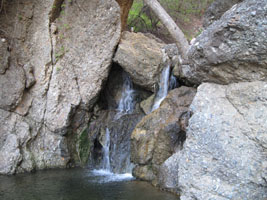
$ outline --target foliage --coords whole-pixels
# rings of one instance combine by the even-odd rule
[[[55,54],[56,61],[65,54],[65,50],[64,46],[61,46],[61,47]]]
[[[85,165],[87,163],[90,152],[90,145],[91,147],[90,142],[88,136],[88,130],[86,127],[81,133],[78,139],[78,151],[79,157],[81,164]]]
[[[208,5],[214,1],[212,0],[159,0],[160,3],[168,13],[174,20],[183,31],[189,40],[196,35],[202,30],[199,29],[193,30],[191,26],[195,26],[193,19],[201,19]],[[168,34],[162,26],[160,22],[157,18],[144,3],[143,0],[135,0],[131,9],[129,13],[128,22],[128,27],[133,27],[135,32],[149,32],[154,34],[160,37],[168,36]]]
[[[134,31],[138,32],[139,31],[144,31],[149,32],[147,31],[152,31],[159,22],[156,18],[155,16],[151,16],[151,13],[147,13],[149,12],[148,7],[144,6],[143,1],[139,1],[141,0],[137,1],[134,1],[134,2],[131,9],[129,13],[128,21],[128,25],[131,27],[134,27]]]

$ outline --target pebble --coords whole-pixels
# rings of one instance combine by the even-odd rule
[[[5,43],[3,42],[6,42],[6,40],[7,39],[3,38],[2,37],[1,42]]]

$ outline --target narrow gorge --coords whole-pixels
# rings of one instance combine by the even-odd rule
[[[126,31],[128,13],[134,1],[112,0],[33,0],[1,0],[0,19],[0,113],[0,199],[19,199],[18,194],[23,199],[38,199],[40,195],[44,195],[42,199],[117,199],[194,200],[238,200],[267,200],[267,16],[267,0],[215,0],[206,11],[204,17],[204,29],[197,37],[193,39],[187,53],[188,61],[183,63],[176,44],[169,44],[149,33]],[[52,196],[46,196],[45,191],[50,191]],[[36,191],[31,185],[36,185]]]

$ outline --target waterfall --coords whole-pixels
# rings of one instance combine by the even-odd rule
[[[102,168],[105,170],[110,171],[110,149],[109,151],[110,147],[110,132],[108,128],[106,128],[105,142],[103,146],[103,159]]]
[[[164,68],[161,75],[159,89],[156,95],[154,102],[154,104],[151,111],[153,111],[159,108],[160,104],[164,99],[167,96],[169,87],[170,68],[170,65],[169,65],[165,68]]]
[[[135,91],[133,88],[133,84],[130,78],[127,73],[123,72],[122,76],[123,80],[121,96],[116,112],[110,122],[104,125],[106,127],[105,138],[103,137],[101,142],[102,146],[102,159],[99,166],[97,166],[98,170],[93,170],[94,175],[101,177],[105,179],[100,179],[104,182],[116,181],[121,180],[133,180],[132,171],[133,165],[130,161],[130,137],[135,122],[138,118],[133,112],[135,108]]]
[[[123,75],[123,87],[122,96],[119,103],[118,108],[119,113],[132,113],[132,112],[134,109],[135,105],[134,98],[135,92],[133,88],[133,84],[130,78],[127,73],[124,72]]]
[[[179,85],[176,78],[173,74],[171,74],[169,84],[169,90],[171,90],[178,87]]]
[[[91,172],[95,175],[94,176],[102,177],[99,179],[97,179],[97,182],[100,183],[104,183],[113,182],[130,180],[134,179],[131,173],[127,170],[128,173],[118,174],[114,173],[111,168],[110,157],[110,146],[111,142],[110,131],[108,128],[106,128],[105,141],[102,148],[103,157],[101,165],[101,169],[96,169]],[[116,148],[116,144],[114,144],[113,149],[114,151]]]

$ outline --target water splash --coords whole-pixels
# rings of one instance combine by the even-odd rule
[[[92,174],[95,176],[101,177],[101,178],[96,180],[96,182],[101,183],[118,182],[123,181],[127,181],[134,180],[134,178],[131,173],[120,174],[116,174],[109,171],[100,169],[101,170],[92,170]]]
[[[159,90],[156,95],[154,102],[154,104],[152,108],[151,112],[157,109],[158,107],[159,109],[160,104],[164,99],[167,96],[168,92],[169,85],[170,69],[170,65],[167,66],[167,67],[163,69],[160,80]]]
[[[101,179],[96,182],[101,183],[115,182],[122,181],[133,180],[134,178],[131,173],[117,174],[113,173],[111,169],[110,158],[110,143],[111,145],[110,131],[107,127],[106,129],[105,140],[102,150],[103,154],[103,157],[101,169],[96,169],[92,171],[93,175],[96,176],[102,177]],[[116,145],[115,143],[114,145]]]
[[[134,179],[131,173],[134,165],[130,161],[130,135],[127,141],[118,135],[125,134],[122,130],[120,131],[113,127],[112,129],[106,128],[105,142],[103,142],[102,151],[102,155],[103,155],[101,164],[100,168],[92,171],[95,176],[99,176],[102,183],[110,182],[130,180]],[[123,125],[119,123],[123,123],[128,125],[129,121],[125,121],[125,116],[127,120],[129,118],[124,114],[129,114],[133,113],[136,104],[135,99],[135,91],[133,88],[133,84],[130,78],[127,73],[123,72],[122,76],[123,78],[122,94],[117,108],[117,112],[112,122],[118,124],[119,127]],[[123,149],[123,151],[120,150]]]

